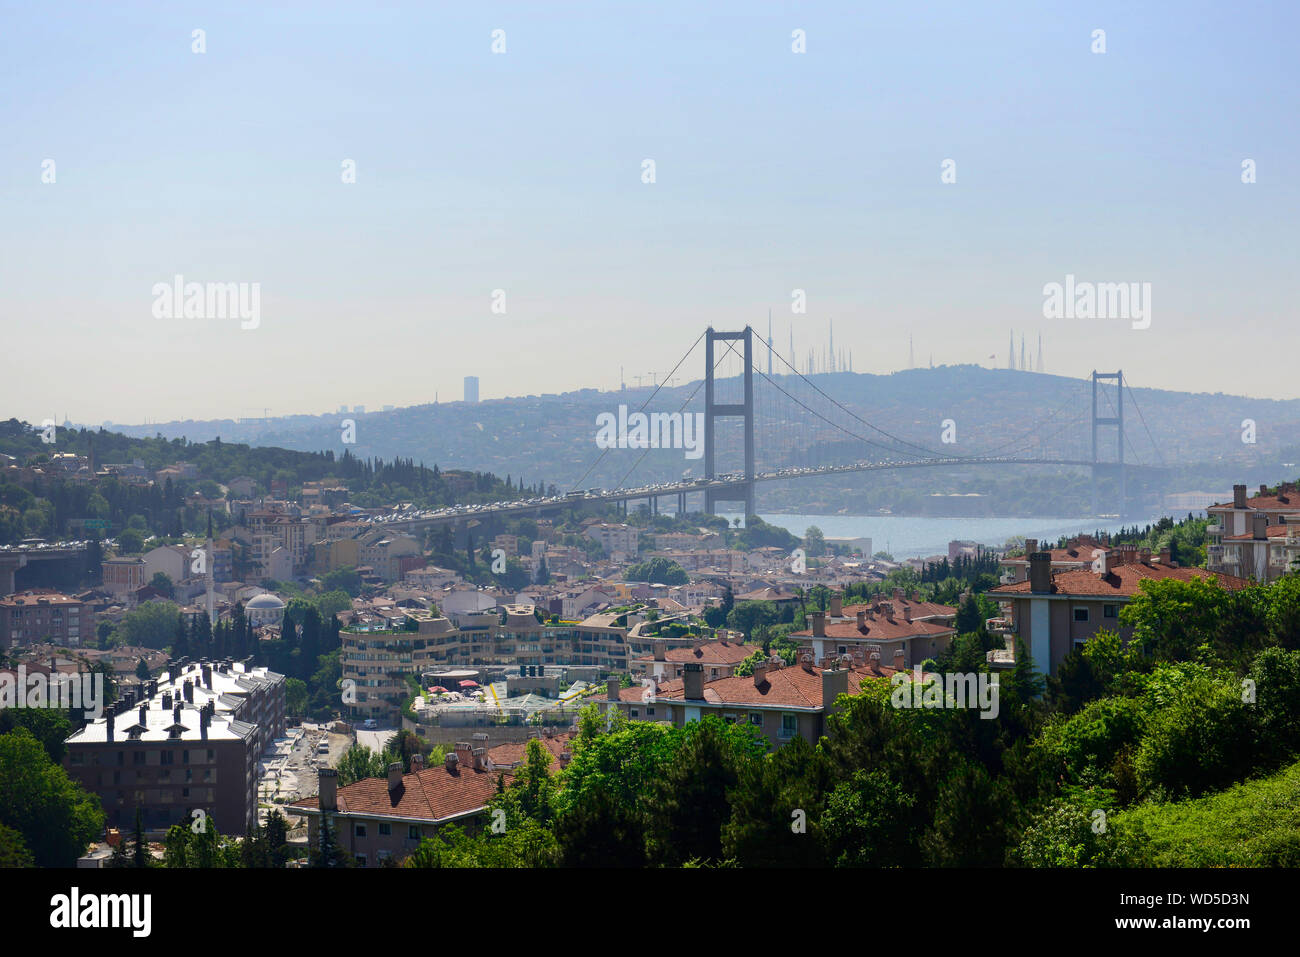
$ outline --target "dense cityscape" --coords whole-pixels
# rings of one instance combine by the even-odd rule
[[[1300,99],[1290,47],[1300,12],[1271,0],[1236,6],[923,0],[908,4],[662,3],[96,4],[75,0],[0,11],[8,87],[0,172],[0,855],[19,932],[188,947],[198,938],[316,949],[447,946],[497,943],[503,918],[572,942],[672,925],[636,905],[686,904],[692,943],[710,944],[756,911],[787,921],[867,896],[873,940],[914,946],[930,932],[980,947],[988,930],[1057,944],[1169,930],[1230,940],[1291,923],[1284,879],[1300,867],[1300,404],[1292,364]]]

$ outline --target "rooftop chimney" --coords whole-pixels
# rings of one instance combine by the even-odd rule
[[[459,763],[459,758],[455,752],[450,752],[446,754],[444,763],[446,770],[452,773],[456,773]]]
[[[704,696],[704,675],[702,665],[697,662],[687,662],[683,667],[684,699],[689,700],[702,700]]]
[[[805,652],[800,655],[799,659],[801,668],[805,671],[811,673],[813,669],[813,654]]]
[[[332,768],[321,768],[318,773],[318,783],[319,807],[321,811],[338,811],[337,798],[337,770]]]
[[[812,633],[814,637],[825,637],[825,612],[816,610],[811,612],[812,624]]]
[[[607,699],[610,701],[618,701],[620,697],[621,687],[621,682],[619,678],[610,676],[607,680]]]
[[[1152,554],[1150,548],[1144,547],[1140,550],[1140,561],[1145,564],[1150,564]]]
[[[904,605],[903,609],[905,622],[906,620],[909,624],[912,620],[912,608],[910,603]]]
[[[1245,509],[1247,506],[1246,485],[1242,484],[1235,484],[1233,487],[1233,505],[1234,509]]]
[[[390,793],[395,791],[402,787],[403,765],[401,761],[389,763],[387,770],[387,788]]]
[[[1026,555],[1029,555],[1038,550],[1038,540],[1035,538],[1027,538],[1025,543]]]
[[[1162,565],[1171,565],[1171,549],[1165,548],[1160,550],[1159,555],[1159,560]]]
[[[761,687],[766,682],[767,668],[767,662],[761,662],[754,665],[753,678],[755,687]]]
[[[1263,540],[1267,538],[1268,519],[1266,514],[1262,512],[1257,512],[1251,515],[1252,521],[1252,535],[1255,540]]]
[[[460,768],[467,771],[473,769],[474,765],[473,762],[472,745],[468,742],[456,742],[454,749]]]
[[[842,667],[824,668],[821,675],[822,687],[823,714],[828,715],[835,712],[835,700],[839,695],[848,693],[848,670]]]
[[[904,598],[903,588],[895,587],[892,592],[894,602],[902,602]]]
[[[906,667],[905,660],[905,651],[901,645],[894,648],[893,655],[893,667],[898,671],[904,671]]]
[[[411,755],[412,772],[416,773],[424,769],[424,755],[418,752]]]
[[[1037,593],[1045,593],[1051,590],[1051,556],[1049,552],[1039,551],[1029,554],[1029,564],[1031,591]]]
[[[666,662],[666,642],[661,639],[656,639],[653,643],[653,648],[654,660],[657,662]]]
[[[859,631],[864,632],[867,630],[866,619],[866,609],[856,611],[856,617],[857,627]]]
[[[147,727],[147,704],[143,703],[139,706],[138,713],[140,725]]]
[[[1267,485],[1261,484],[1259,487],[1259,495],[1264,496],[1268,495],[1268,489]]]
[[[106,717],[106,738],[107,742],[112,743],[114,740],[114,735],[115,715],[111,710]]]
[[[843,617],[842,593],[836,592],[831,595],[829,601],[829,615],[836,618]]]

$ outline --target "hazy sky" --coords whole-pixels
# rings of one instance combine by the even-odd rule
[[[7,4],[0,18],[0,416],[129,422],[332,411],[340,404],[403,405],[460,398],[463,375],[478,374],[483,398],[599,386],[668,370],[705,327],[763,329],[772,308],[778,348],[821,346],[829,317],[862,372],[903,368],[912,334],[918,363],[1005,362],[1009,331],[1044,337],[1048,372],[1076,375],[1123,365],[1132,385],[1289,398],[1299,395],[1293,360],[1300,179],[1295,3],[747,3],[164,4]],[[1079,281],[1151,283],[1151,327],[1110,319],[1044,319],[1043,287],[1073,274]],[[180,274],[189,282],[260,283],[260,324],[244,330],[236,318],[156,318],[154,285]],[[807,314],[791,314],[792,289],[806,290]],[[1256,161],[1257,183],[1242,184],[1242,160]],[[956,161],[956,183],[941,183],[943,160]],[[792,53],[793,30],[806,31],[806,53]],[[491,312],[494,289],[505,290],[505,315]],[[1092,53],[1094,29],[1105,29],[1106,53]],[[642,160],[655,160],[655,183],[642,183]],[[356,162],[356,183],[342,183],[342,163]],[[205,30],[206,53],[191,52],[196,28]],[[491,52],[495,29],[505,30],[505,53]]]

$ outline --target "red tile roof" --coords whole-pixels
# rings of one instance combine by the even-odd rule
[[[1281,487],[1277,494],[1259,495],[1250,496],[1246,500],[1246,509],[1288,512],[1300,511],[1300,492],[1293,484]],[[1211,505],[1207,511],[1232,511],[1235,507],[1232,501]]]
[[[763,685],[756,685],[752,676],[733,676],[720,678],[704,683],[704,701],[713,705],[756,706],[810,709],[822,709],[822,669],[814,666],[807,668],[795,665],[767,671]],[[882,666],[877,670],[861,667],[848,672],[848,694],[858,694],[863,681],[886,679],[896,672],[892,667]],[[684,682],[680,679],[659,684],[655,700],[684,701]],[[645,687],[621,688],[619,701],[635,703],[644,702]],[[603,702],[605,697],[590,699]]]
[[[761,650],[761,646],[723,641],[703,642],[699,648],[687,647],[670,649],[665,652],[665,661],[674,663],[695,662],[710,664],[735,665]],[[645,655],[635,660],[649,662],[656,660],[653,655]]]
[[[882,615],[866,616],[863,628],[859,628],[856,616],[846,621],[828,621],[825,625],[825,637],[829,639],[850,639],[856,641],[888,641],[916,637],[925,637],[954,634],[954,629],[930,619],[914,619],[909,622],[896,612],[894,617],[888,619]],[[811,628],[791,633],[791,638],[813,639]]]
[[[497,768],[510,768],[525,763],[527,741],[503,743],[488,750],[487,755]],[[571,741],[576,736],[572,731],[552,736],[541,735],[538,739],[551,755],[550,766],[555,767],[561,753],[570,750]]]
[[[1266,535],[1268,539],[1278,538],[1286,538],[1288,526],[1284,524],[1280,525],[1268,525]],[[1245,541],[1254,540],[1253,533],[1246,533],[1240,535],[1224,536],[1221,541]],[[1291,528],[1295,527],[1293,523]]]
[[[386,778],[367,778],[339,788],[337,792],[338,814],[372,817],[390,816],[435,822],[484,808],[496,792],[498,774],[505,774],[507,786],[511,776],[509,771],[487,772],[461,768],[451,772],[443,765],[403,775],[402,786],[394,791],[389,791]],[[319,809],[319,797],[315,796],[292,803],[290,807]]]
[[[1071,570],[1053,573],[1050,594],[1109,597],[1132,597],[1138,593],[1141,581],[1148,579],[1166,579],[1171,578],[1188,581],[1195,577],[1208,576],[1225,588],[1236,591],[1254,584],[1249,580],[1225,574],[1208,572],[1203,569],[1166,565],[1156,561],[1127,563],[1109,568],[1105,576],[1099,576],[1090,569]],[[1013,596],[1033,594],[1030,580],[1003,585],[990,590],[989,594]]]

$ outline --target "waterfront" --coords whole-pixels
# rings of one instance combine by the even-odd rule
[[[871,538],[874,551],[887,551],[897,559],[947,553],[948,543],[953,540],[973,541],[990,546],[1000,546],[1012,537],[1019,536],[1054,542],[1061,536],[1115,530],[1156,521],[1159,517],[1123,522],[1068,518],[1035,517],[1019,518],[958,518],[881,515],[817,515],[769,513],[759,515],[764,522],[783,527],[801,538],[809,526],[817,526],[827,538]],[[738,514],[726,514],[733,523]]]

